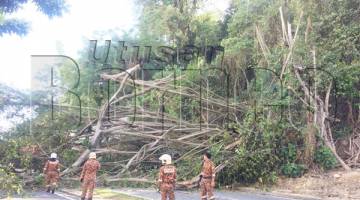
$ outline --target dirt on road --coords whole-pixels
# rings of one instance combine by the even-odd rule
[[[343,170],[336,170],[325,173],[310,173],[300,178],[288,178],[280,179],[275,186],[271,187],[272,192],[300,194],[303,195],[305,194],[319,197],[322,199],[336,200],[355,199],[360,199],[360,170],[356,169],[348,172]]]

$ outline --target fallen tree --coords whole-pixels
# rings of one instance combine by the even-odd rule
[[[137,168],[143,161],[150,160],[158,162],[157,157],[158,152],[168,151],[175,152],[179,157],[174,161],[176,162],[184,158],[184,156],[190,156],[196,154],[209,148],[211,138],[222,134],[225,129],[220,125],[205,123],[200,124],[178,119],[160,110],[156,111],[148,109],[144,106],[140,107],[134,103],[133,99],[151,92],[155,91],[163,95],[179,95],[196,100],[200,101],[208,106],[203,109],[207,112],[215,113],[221,118],[226,118],[224,112],[227,108],[226,99],[222,97],[216,98],[203,98],[200,93],[192,88],[184,87],[176,89],[172,86],[174,80],[171,76],[153,80],[137,80],[132,77],[143,67],[139,63],[128,67],[126,71],[116,74],[102,74],[101,76],[104,81],[109,80],[119,83],[118,88],[109,101],[102,105],[97,118],[80,130],[76,137],[70,142],[75,142],[79,137],[90,136],[91,140],[89,148],[83,149],[81,154],[75,162],[61,173],[62,177],[75,174],[79,171],[79,167],[84,163],[91,151],[95,151],[101,155],[111,154],[121,158],[121,162],[106,163],[108,169],[112,168],[117,170],[109,170],[113,176],[108,177],[108,181],[121,180],[124,175]],[[230,109],[239,110],[241,109],[239,105],[230,105]],[[133,102],[126,105],[116,106],[119,102]],[[184,77],[180,76],[175,79],[180,80]],[[178,183],[183,186],[185,183]]]

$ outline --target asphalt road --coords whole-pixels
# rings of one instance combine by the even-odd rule
[[[28,192],[23,196],[19,196],[11,198],[11,199],[16,200],[20,200],[24,199],[29,200],[78,200],[79,198],[75,196],[60,192],[56,192],[55,194],[51,194],[46,192],[39,191],[37,192]],[[6,198],[0,198],[1,199],[8,199]]]
[[[270,195],[254,194],[243,192],[216,192],[216,200],[296,200],[293,198],[272,196]],[[77,200],[80,198],[75,195],[72,195],[66,192],[56,192],[55,194],[51,194],[44,192],[29,192],[23,197],[16,197],[10,199],[19,200],[23,199],[30,200]],[[126,194],[143,198],[147,200],[160,200],[160,194],[153,190],[144,190],[124,189],[121,190],[113,190],[114,192],[118,192]],[[195,200],[199,199],[199,192],[192,192],[176,191],[176,199],[181,200]],[[302,198],[296,198],[298,200]],[[6,199],[5,197],[1,199]],[[305,200],[310,200],[309,198]]]
[[[258,194],[254,194],[243,192],[215,192],[215,199],[218,200],[294,200],[294,198],[280,197],[275,196]],[[160,198],[160,193],[157,192],[152,190],[136,190],[130,189],[126,190],[122,189],[123,190],[113,190],[115,191],[127,194],[144,198],[148,200],[159,200]],[[200,195],[199,192],[192,192],[176,191],[176,199],[183,200],[195,200],[200,199]],[[299,200],[299,198],[296,199]]]

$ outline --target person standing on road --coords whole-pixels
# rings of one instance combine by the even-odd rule
[[[211,154],[208,152],[206,152],[203,157],[203,162],[202,171],[200,176],[201,182],[200,180],[201,199],[204,200],[214,200],[215,198],[214,194],[215,180],[215,166],[213,162],[211,160]]]
[[[161,196],[161,200],[167,200],[167,198],[170,200],[175,200],[175,194],[174,194],[176,179],[176,168],[172,163],[171,155],[165,154],[158,159],[161,160],[163,166],[160,168],[159,177],[159,181]]]
[[[89,155],[89,159],[84,165],[81,173],[80,180],[82,183],[82,191],[81,200],[92,200],[93,192],[96,182],[96,174],[97,172],[100,168],[100,164],[96,159],[96,154],[95,152],[91,152]]]
[[[57,159],[57,155],[56,153],[52,153],[50,156],[43,169],[43,173],[45,174],[45,179],[47,191],[49,194],[50,192],[54,194],[56,187],[57,189],[58,179],[59,181],[60,164],[58,160]]]

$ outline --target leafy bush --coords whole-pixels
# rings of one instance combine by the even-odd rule
[[[337,165],[337,161],[335,157],[329,148],[325,146],[321,146],[316,150],[315,155],[315,163],[319,164],[323,169],[328,170],[333,168]]]
[[[43,186],[45,182],[45,176],[44,178],[43,174],[39,174],[35,176],[34,179],[34,185],[39,186]]]
[[[259,152],[255,153],[251,156],[244,159],[242,159],[241,163],[239,166],[240,171],[243,171],[240,173],[246,182],[255,182],[259,180],[260,178],[263,180],[268,180],[269,173],[270,175],[274,169],[275,168],[277,159],[275,155],[274,155],[270,152]]]
[[[9,196],[13,193],[18,193],[18,194],[22,192],[22,187],[21,182],[15,173],[10,172],[10,170],[4,168],[0,168],[0,191],[4,191],[7,192],[8,197]]]
[[[288,177],[293,177],[293,178],[302,176],[304,173],[306,168],[304,165],[296,163],[297,157],[297,150],[295,145],[291,143],[290,143],[285,147],[281,148],[280,154],[280,158],[281,158],[283,164],[282,165],[280,168],[282,174]]]
[[[276,182],[278,179],[277,173],[274,171],[270,173],[265,176],[264,175],[264,179],[263,182],[268,184],[272,184],[276,183]]]
[[[277,181],[277,170],[282,162],[281,156],[277,150],[281,132],[282,134],[282,127],[274,120],[269,120],[259,113],[255,118],[255,111],[249,111],[245,116],[242,124],[232,125],[232,129],[234,129],[238,132],[237,137],[241,138],[242,143],[238,145],[236,151],[230,166],[226,167],[218,176],[218,180],[223,184],[243,183],[250,184],[258,182],[262,184],[271,184]]]
[[[176,165],[177,167],[177,173],[178,175],[177,180],[180,181],[188,180],[196,176],[201,172],[202,162],[202,156],[200,156],[196,158],[192,157],[193,158],[186,158]],[[156,169],[155,172],[155,177],[159,176],[158,175],[158,169]]]
[[[288,177],[293,177],[293,178],[302,176],[304,174],[306,167],[304,165],[293,163],[289,163],[282,166],[281,169],[282,174]]]
[[[295,162],[297,154],[296,146],[294,144],[290,143],[289,143],[287,147],[285,147],[281,148],[280,152],[280,156],[283,162],[286,163],[291,163]]]
[[[265,151],[259,150],[251,152],[251,153],[242,148],[238,148],[236,151],[237,156],[234,161],[230,168],[228,166],[225,170],[220,173],[218,177],[223,184],[231,184],[236,182],[247,183],[254,183],[259,182],[263,183],[270,184],[275,182],[277,178],[275,171],[278,161],[277,156],[270,151]]]

